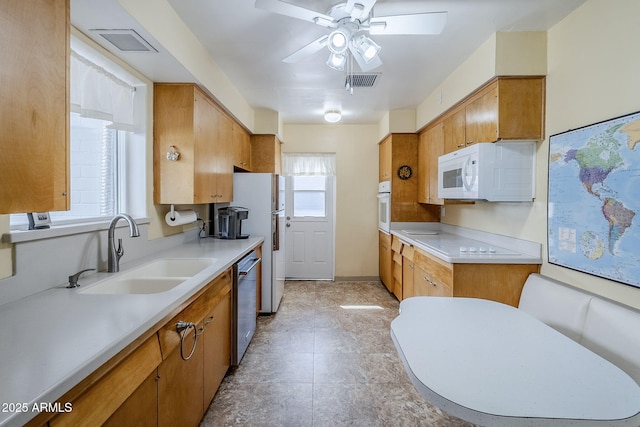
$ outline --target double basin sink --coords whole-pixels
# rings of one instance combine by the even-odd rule
[[[217,260],[209,258],[205,259],[161,259],[155,260],[113,277],[107,278],[80,290],[79,293],[90,294],[155,294],[169,291],[213,264]]]

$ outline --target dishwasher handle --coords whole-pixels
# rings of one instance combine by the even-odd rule
[[[244,262],[242,266],[238,265],[238,275],[243,276],[244,276],[248,275],[251,271],[261,260],[261,258],[253,258],[253,260],[251,260],[251,264],[247,267],[245,266],[249,263],[247,261],[245,264]]]

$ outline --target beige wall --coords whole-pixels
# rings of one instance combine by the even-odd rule
[[[640,92],[640,56],[637,49],[637,18],[640,14],[640,3],[636,0],[619,0],[614,8],[606,0],[590,0],[550,30],[547,34],[547,51],[548,58],[546,129],[549,135],[639,110],[638,96]],[[547,213],[548,138],[538,144],[537,159],[536,199],[534,203],[510,204],[477,203],[471,206],[447,206],[442,221],[447,223],[535,241],[544,244],[543,256],[546,260]],[[542,273],[633,306],[640,307],[640,290],[635,288],[548,264],[545,260]]]
[[[336,276],[378,276],[378,243],[377,220],[378,148],[378,125],[285,125],[282,152],[313,152],[336,153],[337,172],[336,181],[336,237],[335,272]]]
[[[617,0],[613,3],[606,0],[590,0],[548,32],[547,125],[547,135],[550,135],[640,110],[640,53],[638,49],[638,18],[640,14],[640,2],[636,0]],[[640,307],[640,290],[638,289],[545,263],[543,273],[636,307]],[[541,150],[548,153],[548,140],[543,143]],[[536,220],[544,222],[545,216],[535,215]],[[538,180],[546,186],[546,174]],[[543,158],[543,165],[546,171],[547,159]]]

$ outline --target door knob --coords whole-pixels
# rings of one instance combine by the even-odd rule
[[[290,227],[292,225],[290,223],[286,223],[286,227]]]

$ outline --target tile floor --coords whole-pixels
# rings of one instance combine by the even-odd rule
[[[291,281],[286,283],[284,296],[279,310],[274,316],[259,316],[256,333],[239,367],[230,370],[202,421],[201,427],[242,426],[395,426],[473,426],[444,413],[424,400],[416,391],[408,379],[390,336],[390,323],[397,315],[399,303],[380,282]]]

